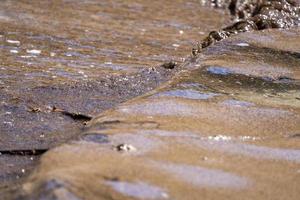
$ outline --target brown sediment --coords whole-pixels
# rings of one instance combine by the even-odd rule
[[[193,48],[192,53],[194,56],[201,52],[202,49],[207,47],[216,42],[237,34],[243,32],[268,29],[271,28],[276,28],[285,29],[294,27],[300,25],[300,11],[299,2],[296,0],[225,0],[217,1],[216,2],[212,1],[214,7],[220,7],[229,9],[230,13],[233,17],[236,22],[224,28],[219,31],[214,31],[210,32],[208,36],[203,40],[197,44],[197,46]]]
[[[79,138],[49,151],[42,157],[40,164],[24,185],[17,196],[22,199],[62,199],[66,196],[70,199],[184,199],[191,200],[203,197],[210,199],[286,199],[297,200],[299,196],[299,181],[300,148],[298,138],[300,127],[300,103],[298,99],[300,94],[300,59],[294,56],[299,50],[299,28],[287,30],[268,30],[264,32],[250,32],[223,40],[203,50],[202,54],[192,62],[188,61],[185,64],[191,71],[184,71],[166,84],[143,96],[134,99],[101,114],[93,118]],[[280,43],[288,34],[289,38],[283,47]]]

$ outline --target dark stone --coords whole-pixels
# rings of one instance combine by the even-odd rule
[[[201,49],[198,48],[193,48],[192,53],[194,56],[201,52],[202,49],[207,47],[216,42],[224,39],[234,34],[237,34],[241,32],[246,32],[254,30],[260,30],[272,28],[280,28],[284,29],[289,28],[300,25],[300,8],[297,1],[289,0],[276,0],[278,1],[270,0],[230,0],[226,1],[218,0],[212,0],[213,4],[218,8],[227,8],[232,16],[238,21],[229,26],[226,27],[221,30],[217,31],[213,31],[199,44],[196,45],[201,47]]]
[[[166,69],[174,69],[177,65],[177,63],[173,61],[171,61],[166,63],[165,63],[162,65],[161,66]]]

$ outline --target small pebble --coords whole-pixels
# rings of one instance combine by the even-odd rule
[[[161,66],[166,69],[173,69],[177,66],[177,62],[171,61],[166,63],[165,63],[162,65]]]
[[[136,151],[136,148],[134,146],[127,144],[121,144],[117,146],[116,149],[118,151],[127,152]]]

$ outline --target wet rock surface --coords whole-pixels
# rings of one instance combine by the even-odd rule
[[[238,35],[219,42],[207,48],[196,58],[192,58],[184,63],[185,69],[190,69],[181,72],[166,84],[142,96],[120,105],[93,118],[82,133],[82,137],[48,151],[42,158],[39,166],[23,185],[16,198],[27,199],[34,199],[35,195],[43,195],[44,184],[52,180],[59,180],[63,183],[59,188],[76,199],[197,199],[201,196],[206,199],[299,199],[299,187],[300,147],[299,142],[300,118],[299,47],[299,27],[288,30],[268,30],[260,32],[251,32]],[[116,151],[116,145],[134,146],[135,151]],[[58,193],[55,188],[51,193]],[[93,136],[99,133],[99,137]]]
[[[215,10],[200,6],[199,1],[141,1],[89,1],[15,2],[7,0],[1,3],[0,10],[1,91],[0,160],[0,198],[8,199],[196,199],[200,196],[209,199],[297,199],[299,195],[299,132],[300,128],[299,33],[299,7],[297,1],[212,1],[212,6],[226,10]],[[204,39],[193,52],[194,56],[182,59],[194,41]],[[230,26],[226,8],[237,22]],[[218,32],[211,32],[205,40],[204,36],[210,30],[216,30],[225,24],[225,28]],[[266,30],[270,28],[291,28],[288,30]],[[37,168],[33,171],[39,157],[44,153]],[[125,103],[119,104],[137,96],[141,96]],[[161,88],[152,90],[167,81]]]
[[[0,157],[1,166],[0,191],[5,190],[29,174],[33,164],[37,161],[41,153],[72,138],[77,137],[86,122],[92,117],[127,100],[151,90],[166,81],[178,71],[193,42],[203,37],[210,29],[215,29],[228,19],[223,17],[224,12],[202,7],[198,1],[164,1],[163,5],[160,1],[99,1],[95,0],[81,1],[14,1],[6,0],[1,2],[0,9],[0,141],[0,151],[6,155]],[[33,162],[27,163],[27,158],[17,158],[23,155],[34,157]],[[92,140],[93,136],[89,136],[86,140]],[[26,169],[26,173],[22,173],[22,169]]]
[[[214,1],[204,1],[204,4],[209,4],[214,7],[220,8],[227,8],[236,22],[226,27],[219,31],[214,31],[210,32],[208,36],[204,40],[197,44],[197,47],[193,48],[192,53],[196,55],[201,52],[202,49],[207,47],[216,42],[222,40],[238,33],[252,31],[257,30],[261,30],[273,28],[278,28],[283,29],[295,27],[299,26],[300,22],[300,9],[298,0],[218,0]]]

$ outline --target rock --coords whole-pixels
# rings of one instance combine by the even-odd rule
[[[40,182],[47,182],[51,177],[68,183],[67,191],[84,196],[87,199],[112,199],[137,198],[145,194],[151,196],[149,191],[154,191],[162,198],[193,200],[204,196],[208,199],[246,199],[272,199],[276,198],[298,200],[300,190],[295,190],[300,183],[295,174],[299,169],[300,158],[299,141],[289,136],[299,132],[300,117],[299,104],[300,91],[299,72],[300,61],[298,57],[300,36],[298,28],[287,30],[269,30],[262,32],[249,32],[225,39],[208,48],[204,49],[200,57],[186,61],[185,66],[189,67],[190,71],[186,71],[161,87],[144,96],[129,101],[104,114],[95,117],[89,124],[85,133],[99,132],[109,135],[111,144],[117,144],[113,150],[110,145],[96,145],[90,142],[67,144],[49,151],[42,157],[40,165],[26,182],[34,188],[45,188]],[[36,194],[43,196],[42,190],[24,191],[29,198]],[[92,135],[87,137],[94,141],[102,141],[106,137]],[[141,124],[150,121],[157,126],[142,126]],[[198,97],[204,94],[215,94],[207,98]],[[121,152],[136,152],[128,156]],[[236,45],[244,42],[250,45]],[[138,193],[142,189],[146,193]]]
[[[116,149],[117,151],[124,152],[133,152],[137,150],[135,147],[129,144],[121,144],[117,146]]]

